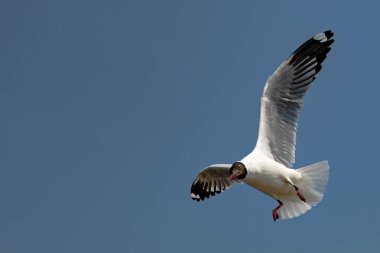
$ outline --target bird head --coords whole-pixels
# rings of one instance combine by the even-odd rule
[[[241,162],[235,162],[231,167],[229,171],[230,175],[229,179],[233,181],[234,180],[240,180],[245,178],[247,173],[247,170],[245,165]]]

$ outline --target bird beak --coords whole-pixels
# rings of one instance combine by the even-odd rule
[[[238,172],[234,174],[232,174],[230,175],[229,180],[233,181],[236,180],[237,180],[237,179],[241,173],[242,172]]]

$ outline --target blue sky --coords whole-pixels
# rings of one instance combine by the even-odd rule
[[[376,250],[380,239],[379,202],[379,95],[380,89],[378,74],[380,70],[379,31],[379,4],[371,2],[295,1],[171,1],[13,1],[3,0],[0,4],[0,118],[0,252],[227,252],[352,252]],[[203,203],[192,202],[189,194],[190,186],[196,173],[205,166],[215,163],[231,163],[240,159],[252,150],[257,136],[259,100],[266,79],[293,50],[311,36],[327,29],[334,30],[336,41],[317,79],[305,99],[305,106],[300,115],[295,168],[326,159],[330,161],[331,173],[325,198],[316,208],[299,218],[273,223],[270,212],[276,205],[275,201],[246,186],[235,187]]]

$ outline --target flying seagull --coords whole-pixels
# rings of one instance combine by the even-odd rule
[[[327,161],[323,161],[298,169],[292,169],[295,158],[295,153],[297,122],[299,112],[303,104],[303,98],[310,87],[317,74],[322,69],[321,64],[331,49],[333,32],[329,30],[318,34],[306,41],[288,57],[268,79],[264,88],[261,101],[259,131],[256,145],[253,151],[242,159],[232,164],[214,164],[203,169],[196,177],[191,187],[191,196],[193,200],[199,201],[222,192],[233,184],[244,183],[264,193],[277,200],[278,206],[272,210],[273,220],[294,218],[303,214],[322,200],[329,175],[329,166]]]

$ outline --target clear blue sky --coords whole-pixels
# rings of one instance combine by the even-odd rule
[[[0,252],[56,253],[77,252],[303,252],[366,252],[378,250],[380,237],[379,201],[380,183],[379,127],[380,60],[379,5],[364,1],[356,3],[335,1],[199,1],[96,1],[30,1],[2,0],[0,6]],[[328,29],[334,30],[336,41],[313,87],[308,93],[299,123],[296,159],[296,168],[325,159],[330,161],[331,173],[325,199],[316,208],[299,218],[273,223],[271,214],[275,201],[246,186],[235,187],[203,203],[192,202],[189,192],[193,178],[200,169],[212,163],[231,163],[242,158],[253,148],[257,135],[259,99],[266,79],[293,50],[312,35]]]

